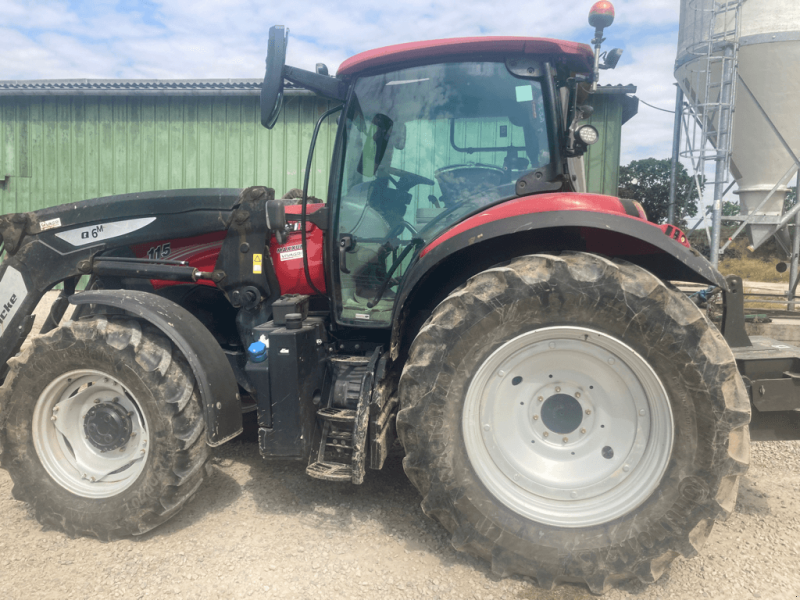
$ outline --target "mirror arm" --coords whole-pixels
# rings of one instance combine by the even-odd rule
[[[288,66],[284,66],[283,71],[284,78],[301,87],[307,89],[325,97],[344,102],[347,95],[347,85],[343,80],[294,67]]]

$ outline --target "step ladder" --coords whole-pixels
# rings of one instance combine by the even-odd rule
[[[352,467],[353,451],[353,431],[356,419],[356,410],[340,408],[324,408],[317,411],[317,415],[322,421],[322,431],[319,449],[313,461],[306,469],[308,475],[322,480],[348,482],[352,480],[353,471]]]
[[[332,389],[338,390],[338,406],[328,406],[319,409],[316,414],[318,420],[319,442],[318,449],[312,453],[306,472],[308,476],[328,481],[362,483],[365,472],[369,416],[369,405],[372,395],[377,364],[383,349],[378,346],[369,357],[359,356],[336,359]],[[327,402],[333,405],[336,390]]]

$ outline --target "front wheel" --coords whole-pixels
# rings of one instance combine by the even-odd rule
[[[107,540],[146,532],[174,515],[197,490],[205,476],[205,465],[209,454],[204,437],[204,423],[193,376],[185,360],[165,337],[137,321],[100,316],[83,321],[69,322],[45,335],[34,338],[30,346],[9,362],[9,373],[0,391],[0,404],[5,425],[0,433],[2,466],[8,470],[14,483],[14,497],[30,504],[41,523],[73,535],[85,535]]]
[[[733,510],[739,479],[749,463],[749,403],[731,352],[718,332],[688,299],[639,267],[574,252],[558,256],[531,255],[478,274],[440,303],[416,338],[401,378],[398,432],[406,450],[405,471],[424,497],[422,508],[452,532],[454,546],[489,560],[499,575],[521,574],[535,577],[540,586],[551,587],[561,581],[585,582],[593,592],[603,592],[616,582],[635,576],[643,582],[654,582],[677,555],[695,555],[711,531],[715,518]]]

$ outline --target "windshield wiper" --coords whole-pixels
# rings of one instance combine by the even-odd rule
[[[367,307],[371,309],[376,306],[384,294],[389,284],[392,280],[392,276],[399,266],[412,250],[416,249],[420,249],[426,244],[422,238],[413,238],[410,242],[393,263],[390,267],[385,278],[381,283],[377,290],[373,299],[367,303]]]

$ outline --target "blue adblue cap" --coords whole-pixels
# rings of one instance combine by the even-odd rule
[[[267,348],[265,344],[260,341],[256,341],[248,346],[248,354],[251,362],[257,363],[265,361],[267,357]]]

